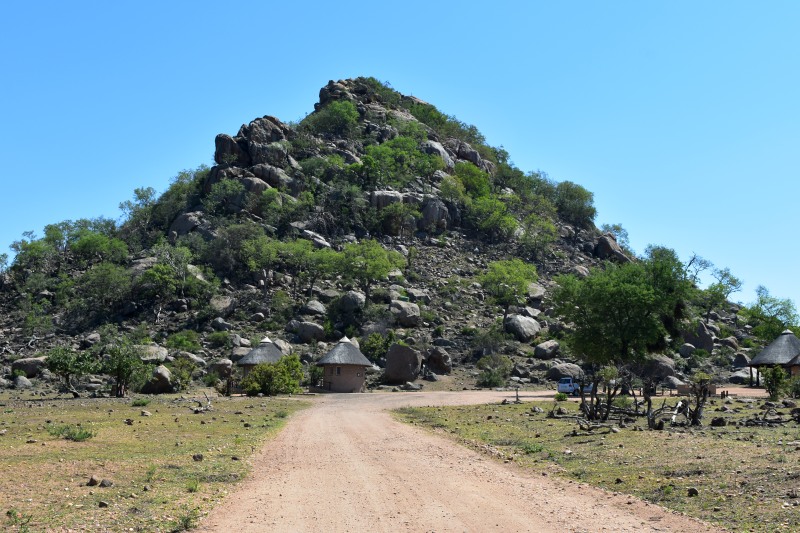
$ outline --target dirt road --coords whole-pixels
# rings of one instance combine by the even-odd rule
[[[314,399],[314,406],[295,415],[284,430],[255,457],[253,474],[201,523],[200,531],[237,532],[492,532],[585,532],[716,531],[720,530],[627,496],[611,494],[579,483],[528,473],[511,465],[505,465],[445,439],[393,420],[386,410],[409,405],[443,405],[487,403],[513,397],[513,393],[470,391],[433,393],[383,393],[319,396]]]

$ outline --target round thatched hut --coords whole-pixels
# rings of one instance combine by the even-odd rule
[[[782,366],[792,376],[800,374],[800,340],[794,335],[792,331],[787,329],[780,334],[773,342],[766,347],[754,358],[750,361],[749,365],[751,369],[751,385],[752,383],[752,369],[754,368],[758,371],[762,367]],[[756,374],[757,385],[761,385],[758,372]]]
[[[270,363],[276,363],[283,357],[283,353],[278,346],[267,337],[261,340],[258,346],[249,351],[244,357],[237,362],[237,365],[242,368],[244,378],[257,364]]]
[[[323,389],[333,392],[363,392],[365,388],[366,369],[372,366],[370,362],[362,353],[348,338],[344,337],[325,355],[317,362],[317,366],[323,367]]]

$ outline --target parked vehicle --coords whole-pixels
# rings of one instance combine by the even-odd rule
[[[580,383],[572,377],[565,377],[560,379],[557,385],[557,392],[573,395],[577,396],[580,392]],[[585,384],[583,389],[585,393],[590,393],[592,389],[592,383],[590,382]]]

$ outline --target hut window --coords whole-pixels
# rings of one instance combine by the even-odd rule
[[[336,375],[341,375],[341,367],[336,367]]]

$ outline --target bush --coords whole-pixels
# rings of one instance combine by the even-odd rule
[[[567,401],[569,396],[565,393],[559,392],[557,393],[556,393],[554,397],[555,401],[560,402]]]
[[[131,406],[136,407],[143,407],[148,405],[151,401],[150,399],[143,398],[140,398],[136,399],[131,402]]]
[[[50,435],[63,438],[67,440],[71,440],[77,442],[82,442],[96,435],[90,430],[85,429],[78,426],[63,425],[61,426],[50,426],[46,429]]]
[[[212,347],[217,348],[230,348],[232,345],[231,341],[230,336],[227,332],[223,331],[211,332],[207,337],[207,340]]]
[[[201,349],[198,333],[193,330],[184,330],[173,334],[168,337],[165,344],[167,348],[189,352],[195,352]]]
[[[382,358],[385,357],[389,347],[397,340],[393,330],[389,330],[387,334],[383,335],[379,333],[371,333],[366,339],[361,342],[361,352],[371,361],[377,361]]]
[[[252,396],[261,393],[267,395],[288,394],[300,392],[300,383],[303,378],[303,369],[298,356],[284,356],[276,363],[268,363],[260,364],[253,368],[241,382],[242,388],[246,394]]]
[[[496,387],[504,385],[507,378],[513,366],[513,362],[506,356],[497,354],[493,354],[482,357],[478,362],[477,367],[482,370],[478,378],[477,385],[483,387]]]
[[[357,131],[359,114],[355,106],[351,101],[334,101],[305,118],[302,123],[302,129],[306,129],[316,134],[327,134],[333,136],[351,137]]]
[[[596,215],[596,210],[593,204],[593,193],[579,185],[569,181],[560,182],[556,187],[555,196],[555,205],[560,216],[568,222],[580,227],[590,227]]]

